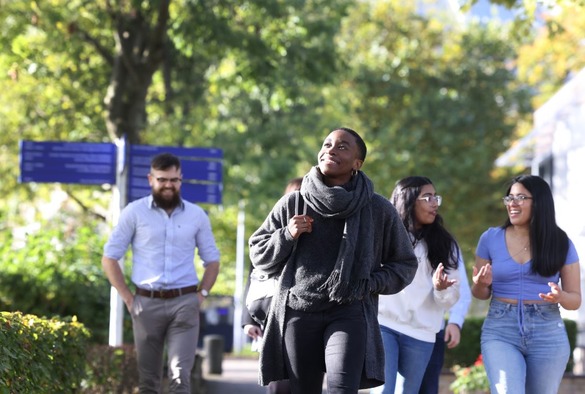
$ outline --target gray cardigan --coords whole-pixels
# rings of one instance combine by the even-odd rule
[[[260,228],[250,237],[249,244],[252,264],[263,271],[281,273],[278,291],[273,300],[264,333],[264,339],[260,355],[259,384],[266,385],[271,381],[288,379],[284,363],[283,340],[286,307],[289,300],[291,287],[301,291],[305,282],[310,286],[316,286],[313,276],[305,278],[297,267],[306,267],[331,266],[330,262],[337,257],[338,249],[322,245],[339,245],[343,224],[343,220],[324,218],[309,207],[306,214],[314,219],[312,233],[302,234],[299,238],[294,260],[287,264],[295,243],[287,228],[288,221],[295,213],[295,192],[283,196],[274,207]],[[396,210],[388,200],[379,194],[374,194],[371,201],[373,217],[375,266],[372,267],[368,285],[370,293],[362,302],[366,325],[366,354],[362,376],[361,388],[375,387],[384,383],[384,350],[377,318],[378,304],[378,294],[393,294],[399,292],[413,280],[418,265],[410,239]]]

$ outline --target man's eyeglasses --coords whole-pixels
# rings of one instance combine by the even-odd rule
[[[511,195],[509,195],[502,198],[504,205],[508,206],[512,204],[514,202],[518,205],[520,206],[524,204],[525,200],[528,200],[533,198],[528,196],[522,195],[515,196]]]
[[[175,178],[170,178],[158,177],[156,178],[155,178],[158,183],[165,184],[169,182],[172,184],[177,184],[181,182],[182,180],[182,179],[177,177]]]
[[[442,202],[442,196],[438,195],[434,195],[436,196],[426,196],[418,198],[418,200],[423,200],[430,204],[430,203],[435,202],[437,203],[437,206],[441,206]]]

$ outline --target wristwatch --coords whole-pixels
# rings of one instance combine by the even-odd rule
[[[205,289],[201,289],[200,292],[202,296],[207,297],[209,296],[209,291]]]

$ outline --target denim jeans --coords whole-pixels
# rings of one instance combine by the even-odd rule
[[[385,384],[381,386],[374,388],[369,392],[372,394],[417,394],[434,347],[434,343],[418,340],[384,326],[380,326],[385,352]]]
[[[285,342],[285,362],[290,382],[291,392],[297,394],[322,394],[322,389],[324,372],[327,372],[327,393],[358,393],[360,381],[364,365],[366,344],[366,325],[361,302],[355,302],[351,304],[338,305],[321,312],[301,312],[287,307],[284,338]]]
[[[439,386],[440,376],[443,366],[446,346],[445,341],[445,331],[443,329],[436,334],[436,340],[434,345],[432,354],[424,374],[418,394],[439,394]]]
[[[493,299],[482,328],[481,341],[481,349],[492,393],[533,394],[557,394],[570,354],[570,348],[565,327],[557,304],[510,305]]]

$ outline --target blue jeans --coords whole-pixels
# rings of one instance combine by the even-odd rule
[[[565,327],[557,304],[538,305],[538,304],[519,306],[492,300],[482,328],[481,341],[481,349],[492,393],[535,394],[557,394],[570,354],[570,348]]]
[[[443,329],[436,334],[436,341],[434,345],[432,354],[424,374],[418,394],[439,394],[439,387],[440,375],[443,367],[446,344],[445,343],[445,331]]]
[[[384,326],[380,326],[385,352],[385,384],[381,386],[374,388],[369,392],[372,394],[392,394],[396,393],[411,394],[417,394],[434,347],[434,343],[421,341],[408,336]]]

